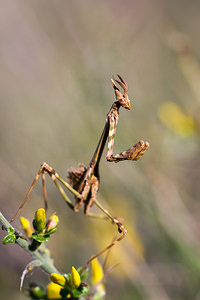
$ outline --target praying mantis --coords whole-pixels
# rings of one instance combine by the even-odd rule
[[[106,117],[106,122],[99,141],[93,156],[87,168],[82,164],[79,164],[77,169],[73,169],[68,172],[67,181],[62,179],[58,173],[49,165],[45,162],[43,162],[24,200],[10,222],[14,221],[14,220],[25,204],[34,186],[40,175],[42,178],[42,184],[45,207],[47,211],[47,195],[45,179],[45,175],[48,174],[55,184],[58,190],[68,205],[74,212],[78,212],[81,206],[84,206],[84,212],[87,216],[103,218],[107,218],[111,220],[111,222],[117,225],[120,236],[108,246],[96,255],[91,258],[82,269],[82,270],[94,259],[112,247],[127,235],[127,231],[120,219],[112,216],[99,202],[96,198],[97,192],[99,188],[99,164],[107,140],[108,138],[108,148],[106,158],[108,162],[117,162],[127,160],[137,161],[149,147],[149,143],[142,140],[127,150],[115,155],[113,153],[114,142],[117,124],[119,119],[119,112],[120,106],[130,111],[131,105],[128,96],[128,86],[124,79],[118,74],[118,79],[112,78],[111,82],[114,89],[116,99],[112,105]],[[93,205],[94,203],[105,215],[97,215],[90,212],[90,209]],[[75,197],[75,205],[68,197],[63,187],[70,191]],[[119,90],[117,84],[123,89],[123,93]]]

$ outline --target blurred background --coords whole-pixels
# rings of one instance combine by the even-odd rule
[[[104,125],[106,115],[115,99],[110,78],[118,73],[128,82],[132,111],[121,110],[114,148],[115,154],[129,148],[141,139],[150,142],[150,147],[141,160],[136,162],[106,163],[104,151],[100,167],[101,183],[98,200],[114,215],[124,218],[128,236],[114,247],[109,256],[107,267],[120,263],[106,278],[107,299],[149,299],[154,300],[185,299],[200,300],[200,213],[199,192],[200,168],[199,148],[200,124],[199,120],[200,100],[200,41],[199,36],[200,20],[199,16],[200,2],[181,0],[120,1],[116,0],[54,1],[8,1],[1,3],[0,16],[0,87],[1,91],[0,110],[0,194],[1,210],[8,219],[12,217],[23,200],[42,162],[46,161],[65,179],[67,170],[81,162],[87,165],[91,159]],[[74,214],[63,201],[51,180],[47,178],[49,216],[56,211],[60,219],[58,232],[52,237],[49,245],[56,267],[62,272],[70,272],[72,264],[76,267],[82,265],[94,254],[109,244],[115,236],[116,228],[108,222],[85,217],[82,212]],[[0,244],[0,289],[1,299],[27,299],[19,290],[20,278],[24,268],[30,261],[30,257],[16,245],[4,246]],[[43,205],[41,184],[39,180],[21,214],[32,221],[35,210]],[[40,270],[36,270],[25,280],[24,289],[32,280],[46,285],[50,278]],[[13,226],[21,230],[18,217]],[[0,239],[6,234],[1,231]],[[100,257],[102,264],[105,257]]]

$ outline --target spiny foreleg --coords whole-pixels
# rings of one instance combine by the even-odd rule
[[[117,162],[125,160],[131,160],[135,161],[139,159],[149,147],[149,143],[142,140],[127,150],[121,152],[121,153],[114,155],[113,154],[114,141],[115,137],[116,129],[119,117],[119,115],[116,115],[116,112],[115,115],[108,116],[108,120],[110,123],[108,139],[108,149],[106,159],[110,162]]]

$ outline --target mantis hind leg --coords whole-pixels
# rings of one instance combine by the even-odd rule
[[[33,188],[41,174],[42,179],[42,183],[44,202],[45,209],[46,211],[48,206],[47,203],[47,197],[46,184],[45,175],[48,174],[54,182],[56,185],[60,193],[70,208],[74,210],[74,206],[70,199],[68,197],[61,185],[60,185],[58,181],[59,181],[69,190],[77,197],[81,197],[81,195],[74,189],[55,172],[53,168],[46,163],[44,161],[41,166],[32,183],[31,186],[28,191],[24,200],[13,217],[10,221],[10,223],[14,221],[16,217],[22,209],[27,201],[28,198]]]

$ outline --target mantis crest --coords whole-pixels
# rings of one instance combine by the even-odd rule
[[[106,158],[108,162],[118,162],[126,160],[130,160],[135,161],[139,159],[149,147],[149,143],[141,140],[129,149],[115,155],[113,153],[114,142],[117,124],[119,119],[119,111],[120,107],[130,110],[131,106],[128,96],[128,86],[124,79],[119,74],[117,79],[111,79],[111,82],[114,89],[116,99],[112,105],[106,117],[106,122],[101,136],[93,156],[87,168],[82,164],[79,164],[77,169],[73,169],[68,172],[67,180],[63,180],[55,170],[51,166],[44,162],[41,166],[23,202],[10,222],[14,220],[25,204],[34,186],[40,175],[41,175],[45,207],[47,210],[47,196],[45,179],[45,175],[48,174],[56,185],[60,193],[68,205],[74,212],[78,212],[81,206],[84,206],[84,213],[89,216],[93,217],[106,218],[110,219],[112,223],[117,224],[118,231],[121,235],[113,242],[103,250],[89,260],[82,270],[91,262],[91,260],[97,257],[109,249],[126,236],[127,231],[118,218],[114,217],[100,204],[96,198],[99,187],[99,165],[106,142],[108,138],[108,146]],[[105,215],[97,215],[90,212],[90,208],[94,203]],[[67,195],[63,187],[70,191],[75,197],[75,205]],[[123,94],[118,87],[117,84],[123,89]]]

